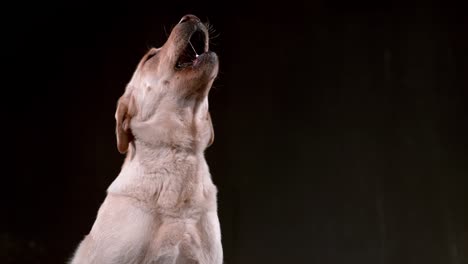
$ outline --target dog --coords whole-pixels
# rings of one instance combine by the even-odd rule
[[[195,16],[186,14],[173,29],[163,47],[150,49],[142,58],[124,92],[118,101],[115,115],[117,144],[119,152],[127,154],[120,173],[107,190],[107,195],[99,210],[90,232],[79,245],[71,260],[71,264],[131,264],[221,264],[223,257],[220,226],[217,213],[217,189],[212,181],[203,151],[214,142],[214,133],[208,106],[208,94],[217,75],[219,64],[217,55],[209,50],[209,35],[207,27]]]

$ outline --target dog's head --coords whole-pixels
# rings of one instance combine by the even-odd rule
[[[209,37],[207,28],[198,18],[192,15],[185,15],[174,28],[163,47],[150,49],[142,58],[123,96],[119,99],[115,116],[116,120],[116,130],[118,150],[122,153],[126,152],[131,141],[136,139],[146,144],[156,146],[161,145],[193,149],[198,148],[205,148],[212,143],[214,136],[210,116],[208,110],[208,93],[218,72],[218,59],[216,54],[209,51]]]

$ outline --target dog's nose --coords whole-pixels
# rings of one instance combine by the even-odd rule
[[[179,24],[182,23],[189,21],[201,22],[199,21],[201,20],[197,17],[193,15],[189,14],[184,16],[183,16],[179,23]]]

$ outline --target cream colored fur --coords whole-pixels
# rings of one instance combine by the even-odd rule
[[[208,31],[195,16],[186,16],[173,30],[166,43],[160,49],[151,49],[141,60],[124,94],[119,100],[116,113],[116,133],[119,152],[128,152],[120,173],[108,189],[106,198],[100,208],[94,224],[90,232],[80,244],[71,261],[72,264],[140,263],[167,264],[221,264],[223,258],[220,229],[217,213],[216,188],[212,182],[208,167],[204,157],[204,150],[212,142],[214,135],[208,109],[208,93],[218,71],[218,60],[216,54],[208,51],[208,40],[205,45],[205,53],[199,56],[193,67],[177,68],[175,64],[187,45],[191,35],[196,31],[202,31],[208,38]]]

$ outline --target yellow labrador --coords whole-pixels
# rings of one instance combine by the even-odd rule
[[[159,49],[151,49],[141,60],[123,95],[118,102],[116,114],[116,130],[118,151],[127,155],[119,175],[108,189],[106,198],[100,208],[94,224],[90,232],[80,244],[71,261],[72,264],[141,263],[168,264],[184,264],[188,263],[209,264],[221,264],[223,256],[216,198],[217,190],[212,181],[203,151],[213,142],[214,135],[210,116],[208,110],[208,93],[218,72],[218,59],[216,54],[209,51],[208,29],[194,15],[186,15],[173,29],[166,43]]]

